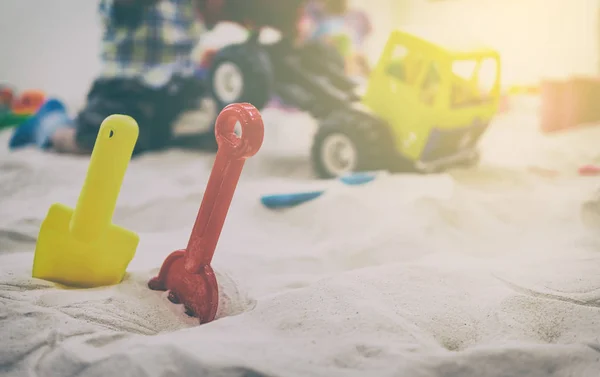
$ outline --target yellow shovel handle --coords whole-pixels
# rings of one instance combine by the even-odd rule
[[[112,222],[112,218],[124,176],[137,140],[139,131],[137,123],[133,118],[123,115],[111,115],[104,120],[99,130],[91,156],[86,178],[70,223],[70,230],[74,237],[85,242],[91,242],[98,238],[109,226]]]

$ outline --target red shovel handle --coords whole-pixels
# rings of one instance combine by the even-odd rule
[[[264,134],[264,127],[261,115],[257,109],[252,105],[248,103],[238,103],[229,105],[223,109],[217,118],[215,128],[215,134],[218,146],[220,151],[224,150],[227,154],[229,159],[245,159],[251,157],[257,153],[262,145]],[[238,121],[241,125],[242,131],[240,138],[234,132],[235,126]]]
[[[218,150],[197,218],[189,240],[185,257],[185,269],[191,273],[198,273],[211,262],[244,164],[246,159],[256,154],[262,145],[264,134],[264,127],[261,115],[255,107],[247,103],[237,103],[225,107],[216,119],[215,133],[218,146]],[[237,121],[241,124],[241,138],[233,132]]]

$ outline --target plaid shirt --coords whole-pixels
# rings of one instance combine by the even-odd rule
[[[192,0],[162,0],[143,9],[140,21],[135,27],[117,24],[113,16],[113,0],[100,0],[99,10],[104,24],[104,32],[101,51],[102,65],[101,78],[140,78],[148,85],[154,87],[160,87],[166,84],[175,73],[186,76],[193,74],[193,66],[190,55],[200,36],[203,27],[198,21]]]

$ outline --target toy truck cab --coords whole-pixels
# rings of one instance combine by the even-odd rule
[[[467,50],[451,50],[405,32],[396,31],[390,37],[379,60],[372,73],[363,101],[375,114],[388,124],[396,153],[414,163],[414,167],[423,172],[437,171],[444,166],[477,160],[476,144],[497,111],[500,99],[500,61],[498,53],[489,49]]]
[[[320,177],[327,178],[344,175],[352,171],[378,170],[434,172],[453,165],[469,165],[478,161],[477,143],[498,109],[500,94],[500,62],[498,53],[492,50],[451,50],[430,41],[402,31],[397,31],[391,34],[379,60],[373,69],[360,103],[333,110],[322,120],[315,136],[311,155],[314,169]]]

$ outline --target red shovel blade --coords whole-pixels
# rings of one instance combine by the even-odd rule
[[[188,315],[198,317],[201,324],[212,321],[215,317],[218,306],[218,284],[214,273],[210,265],[205,265],[203,270],[198,273],[188,273],[184,265],[186,250],[182,249],[171,253],[164,262],[158,276],[150,280],[148,284],[150,289],[162,291],[169,290],[169,294],[168,299],[175,304],[183,304]]]
[[[215,132],[217,141],[219,147],[203,199],[186,249],[175,251],[167,257],[161,268],[158,276],[149,281],[148,285],[151,290],[169,291],[169,301],[184,304],[187,314],[199,317],[201,324],[212,321],[215,317],[218,304],[218,287],[215,275],[210,264],[240,176],[246,159],[256,154],[262,145],[264,134],[263,122],[258,110],[250,104],[244,103],[226,106],[216,120]],[[241,123],[242,133],[241,137],[235,136],[234,129],[237,122]]]

